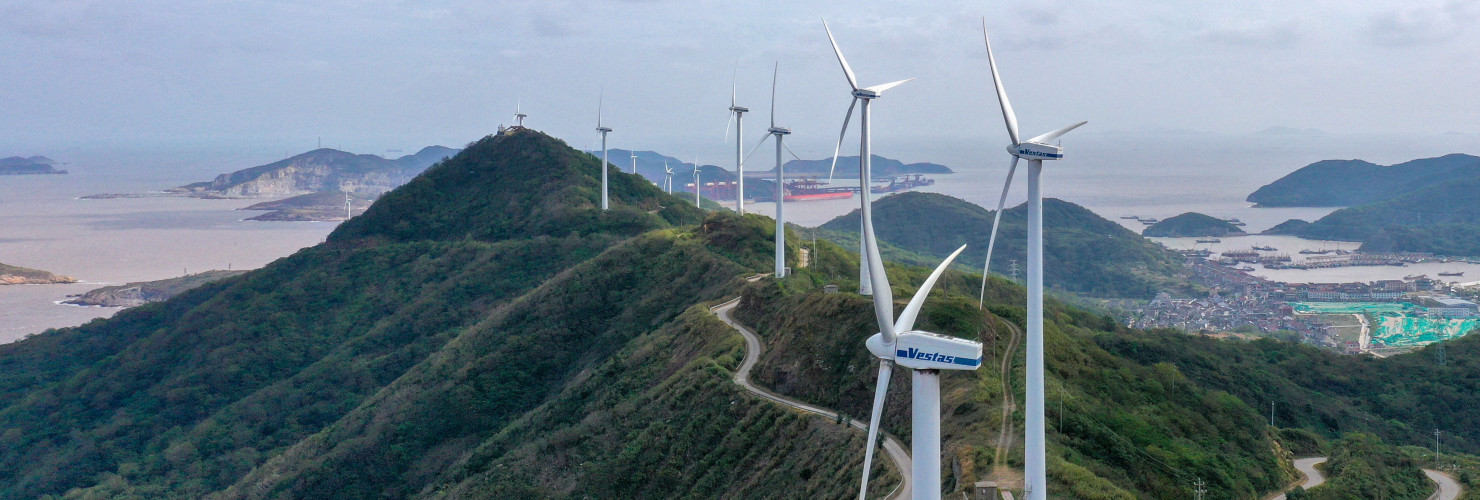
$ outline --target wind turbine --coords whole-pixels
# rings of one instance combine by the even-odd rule
[[[737,175],[736,198],[736,210],[740,215],[744,215],[744,172],[743,168],[744,160],[742,156],[743,140],[743,115],[750,109],[736,105],[736,83],[738,72],[738,63],[732,80],[732,100],[729,109],[732,114],[730,119],[735,125],[737,135],[736,148],[736,171]],[[728,141],[729,123],[728,121],[724,139]]]
[[[872,100],[881,97],[884,91],[914,79],[912,78],[864,88],[859,88],[855,75],[843,56],[824,19],[824,26],[833,48],[852,90],[853,99],[846,114],[839,140],[837,144],[830,169],[830,179],[835,168],[841,145],[854,109],[861,99],[863,104],[860,115],[860,193],[863,206],[867,208],[871,205],[868,181],[871,177],[871,144],[869,106]],[[860,237],[860,295],[873,295],[870,265],[866,261],[867,253],[863,247],[863,239]],[[861,233],[865,224],[861,219]]]
[[[700,197],[701,188],[700,177],[700,166],[697,154],[693,165],[694,169],[693,171],[695,195],[695,205],[702,208]]]
[[[345,198],[346,220],[351,219],[351,200],[349,192],[345,192]]]
[[[665,176],[664,189],[668,194],[672,194],[672,179],[674,172],[667,164],[665,160]]]
[[[608,210],[609,206],[608,181],[608,154],[606,138],[608,133],[613,129],[602,125],[602,113],[604,97],[604,93],[599,99],[598,114],[598,124],[596,131],[601,135],[602,155],[602,161],[600,166],[602,181],[601,208],[603,211]]]
[[[637,155],[633,152],[629,152],[631,156],[632,166],[631,173],[636,174],[637,172]]]
[[[514,117],[517,127],[523,127],[522,122],[523,119],[529,115],[522,113],[522,102],[516,102],[516,113]]]
[[[774,277],[779,278],[785,277],[785,248],[784,185],[782,153],[784,149],[791,153],[790,147],[784,145],[783,137],[792,133],[789,128],[775,126],[775,97],[777,76],[779,69],[779,61],[773,68],[773,82],[770,117],[771,125],[766,136],[746,155],[746,159],[757,151],[771,137],[775,137],[776,151],[776,220]],[[800,160],[793,151],[792,156]]]
[[[1044,412],[1043,311],[1043,280],[1042,199],[1040,185],[1043,161],[1062,159],[1064,149],[1051,143],[1068,132],[1087,123],[1082,121],[1024,141],[1019,140],[1016,116],[1001,83],[983,19],[983,30],[993,81],[1011,144],[1006,148],[1012,157],[1009,173],[998,208],[997,217],[999,221],[1006,194],[1019,159],[1028,160],[1028,214],[1027,327],[1025,439],[1025,474],[1026,500],[1042,500],[1047,498],[1046,469],[1046,446]],[[989,241],[988,264],[997,229],[995,221]]]

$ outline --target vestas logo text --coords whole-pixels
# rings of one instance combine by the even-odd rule
[[[946,355],[938,353],[926,352],[921,351],[915,348],[910,348],[906,350],[897,350],[896,355],[900,358],[905,358],[949,364],[953,364],[969,366],[975,366],[980,364],[980,359],[972,359]]]
[[[1018,153],[1022,155],[1033,156],[1045,157],[1050,158],[1061,158],[1063,155],[1057,155],[1045,152],[1036,151],[1027,149],[1019,149]]]

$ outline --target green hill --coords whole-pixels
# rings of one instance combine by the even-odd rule
[[[1480,254],[1480,204],[1480,177],[1446,182],[1408,193],[1389,200],[1340,209],[1314,222],[1303,224],[1298,220],[1288,221],[1265,232],[1271,234],[1289,234],[1309,238],[1364,242],[1361,250],[1378,252],[1399,251],[1429,252],[1437,254],[1471,256]]]
[[[1148,237],[1218,237],[1244,234],[1240,228],[1224,220],[1203,214],[1192,212],[1188,212],[1162,220],[1144,229],[1141,234]]]
[[[1248,196],[1247,201],[1266,207],[1297,206],[1352,206],[1385,200],[1451,180],[1480,177],[1480,157],[1461,154],[1452,154],[1440,157],[1414,160],[1385,167],[1360,160],[1325,160],[1308,165],[1260,188]]]
[[[1045,253],[1045,282],[1052,287],[1072,292],[1096,296],[1152,298],[1160,290],[1182,286],[1177,276],[1183,273],[1183,257],[1075,204],[1051,198],[1044,201]],[[898,251],[888,251],[886,259],[930,267],[964,243],[969,246],[957,261],[962,268],[979,270],[984,260],[994,212],[963,200],[935,193],[906,192],[880,198],[874,203],[875,227],[880,240]],[[1004,211],[992,265],[993,272],[1006,274],[1013,259],[1021,270],[1026,264],[1026,204]],[[819,236],[833,240],[847,248],[857,248],[858,214],[857,210],[821,225]]]
[[[775,390],[862,417],[871,398],[874,363],[860,344],[874,330],[867,298],[824,291],[827,284],[852,289],[857,256],[822,240],[808,265],[784,280],[742,278],[770,268],[773,222],[763,216],[701,211],[635,176],[612,171],[613,210],[597,210],[600,166],[592,157],[527,128],[483,139],[382,198],[319,244],[255,270],[75,328],[52,330],[0,348],[0,498],[167,498],[835,498],[852,496],[861,460],[861,436],[830,420],[802,416],[744,394],[730,380],[744,350],[742,339],[704,309],[721,298],[743,295],[737,315],[766,337],[767,350],[752,377]],[[1228,342],[1173,333],[1124,330],[1114,320],[1050,300],[1045,330],[1050,375],[1050,468],[1054,498],[1188,498],[1194,478],[1206,479],[1213,498],[1257,498],[1294,478],[1276,432],[1265,425],[1266,396],[1289,402],[1280,423],[1329,438],[1349,430],[1367,430],[1393,443],[1418,444],[1435,425],[1452,430],[1455,450],[1476,449],[1476,340],[1452,341],[1450,365],[1431,369],[1426,353],[1375,359],[1338,356],[1293,344]],[[991,282],[986,312],[975,306],[977,276],[952,271],[921,313],[920,327],[986,342],[983,370],[946,375],[944,485],[952,496],[976,480],[1021,468],[1021,351],[1007,349],[1023,321],[1023,289],[999,279]],[[907,381],[899,376],[884,428],[908,440]],[[930,269],[889,264],[897,299],[905,300]],[[883,496],[898,482],[880,462],[870,497]],[[1010,440],[998,451],[996,438],[1005,425]]]

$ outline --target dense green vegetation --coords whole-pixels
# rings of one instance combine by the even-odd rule
[[[1075,204],[1051,198],[1044,200],[1045,281],[1050,287],[1093,296],[1151,298],[1159,291],[1184,285],[1178,277],[1184,273],[1183,257]],[[932,267],[963,244],[969,245],[957,261],[961,269],[981,269],[993,220],[993,212],[966,201],[940,194],[916,192],[906,192],[880,198],[874,204],[874,225],[880,241],[893,248],[885,250],[885,259]],[[1026,265],[1026,205],[1004,210],[992,263],[993,272],[1005,275],[1014,259],[1022,270]],[[823,224],[817,234],[849,248],[857,248],[858,214],[856,210]]]
[[[1112,355],[1095,344],[1098,335],[1134,335],[1119,328],[1113,320],[1056,303],[1050,304],[1045,327],[1049,375],[1051,497],[1058,498],[1190,498],[1194,478],[1207,480],[1214,498],[1252,498],[1287,484],[1293,476],[1257,410],[1225,392],[1201,388],[1168,363],[1139,363]],[[875,330],[868,298],[846,293],[826,294],[817,283],[827,282],[803,270],[779,287],[762,282],[746,286],[737,316],[756,328],[770,348],[759,362],[751,377],[780,392],[838,409],[856,419],[868,419],[877,362],[860,344]],[[1021,467],[1022,446],[1017,433],[1002,456],[995,453],[998,430],[1002,424],[1003,381],[999,368],[1004,355],[1015,360],[1008,383],[1016,401],[1023,402],[1021,350],[1004,353],[1012,325],[1021,330],[1024,311],[1018,304],[1024,299],[1021,288],[996,279],[988,291],[989,313],[977,310],[977,281],[973,275],[949,272],[921,313],[919,328],[983,341],[987,358],[979,371],[943,373],[943,429],[947,491],[959,491],[1006,469]],[[895,372],[882,428],[908,441],[910,384],[908,372]],[[897,300],[902,306],[929,270],[889,266]],[[1012,407],[1008,418],[1021,422],[1022,410]]]
[[[1144,229],[1141,235],[1149,237],[1219,237],[1231,235],[1244,234],[1240,228],[1224,220],[1203,214],[1192,212],[1188,212],[1162,220]]]
[[[1270,184],[1263,186],[1248,196],[1247,200],[1262,206],[1351,206],[1386,200],[1452,180],[1480,177],[1480,157],[1461,154],[1451,154],[1443,157],[1420,159],[1389,166],[1382,166],[1359,160],[1324,160],[1301,168]]]
[[[1434,492],[1434,484],[1423,475],[1416,461],[1402,451],[1387,445],[1374,435],[1361,433],[1350,433],[1331,445],[1334,452],[1323,466],[1328,477],[1326,483],[1308,490],[1308,498],[1315,500],[1342,500],[1356,498],[1375,498],[1397,500],[1419,500],[1427,498]]]
[[[737,314],[765,337],[766,352],[751,377],[774,390],[865,418],[877,364],[859,344],[874,330],[868,299],[855,295],[857,259],[848,246],[818,241],[807,268],[795,261],[805,230],[790,233],[793,277],[746,282],[742,277],[771,269],[772,219],[704,211],[640,178],[611,168],[613,210],[599,211],[600,161],[527,128],[484,139],[377,201],[366,213],[343,224],[324,242],[256,270],[75,328],[49,331],[0,348],[0,497],[145,498],[832,498],[850,496],[861,460],[859,434],[831,421],[797,414],[743,394],[729,381],[742,353],[741,339],[704,309],[724,296],[743,295]],[[1255,498],[1292,481],[1288,449],[1322,448],[1321,441],[1361,430],[1398,444],[1423,444],[1434,426],[1453,430],[1446,444],[1464,452],[1478,444],[1480,338],[1449,342],[1449,365],[1433,367],[1425,353],[1384,359],[1341,357],[1281,341],[1226,342],[1174,333],[1127,331],[1110,318],[1051,301],[1045,328],[1049,371],[1050,475],[1054,498],[1188,498],[1193,479],[1203,478],[1214,498]],[[977,274],[948,272],[921,315],[920,328],[982,340],[989,358],[981,371],[945,375],[945,487],[953,493],[982,478],[1010,477],[1022,463],[1018,429],[999,450],[997,433],[1022,421],[1021,349],[1006,350],[1024,320],[1022,287],[997,278],[989,282],[986,312],[976,308]],[[1049,201],[1048,220],[1080,221],[1049,255],[1089,279],[1110,275],[1074,255],[1121,256],[1150,267],[1159,257],[1143,255],[1145,240],[1064,202]],[[949,233],[973,233],[968,225],[949,226],[947,203],[921,216],[947,227],[906,223],[903,215],[879,215],[903,235],[946,239]],[[883,428],[908,440],[908,375],[897,375]],[[887,269],[901,304],[930,269],[890,262]],[[871,489],[879,496],[898,483],[885,460],[879,460]],[[1278,431],[1267,426],[1263,411],[1271,398],[1281,402]],[[1408,466],[1384,461],[1397,478]]]
[[[1340,209],[1314,222],[1307,224],[1297,220],[1288,221],[1266,232],[1270,234],[1290,234],[1303,237],[1364,242],[1361,250],[1377,252],[1402,251],[1428,252],[1449,255],[1480,255],[1480,177],[1440,183],[1383,201]]]

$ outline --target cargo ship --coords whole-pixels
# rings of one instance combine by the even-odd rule
[[[812,201],[842,199],[851,199],[858,188],[844,187],[829,187],[826,183],[820,182],[813,178],[794,180],[786,183],[784,201],[788,202],[801,201]]]
[[[921,174],[914,174],[897,177],[891,177],[887,186],[872,186],[870,190],[873,193],[886,193],[903,191],[917,187],[933,185],[935,181],[932,179],[926,178]]]
[[[1463,276],[1464,272],[1460,271],[1455,272],[1439,272],[1438,275],[1441,276],[1452,277],[1456,277]]]

